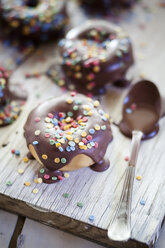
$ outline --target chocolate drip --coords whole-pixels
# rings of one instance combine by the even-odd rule
[[[48,170],[48,169],[44,167],[45,168],[40,169],[39,174],[38,172],[38,177],[41,178],[42,178],[43,182],[49,184],[56,183],[62,180],[63,180],[63,173],[61,171],[55,170],[57,171]]]
[[[35,159],[31,152],[28,152],[27,155],[28,159],[32,160],[36,160]]]
[[[102,172],[108,169],[110,165],[110,162],[108,158],[104,158],[104,159],[99,161],[99,162],[92,165],[91,168],[93,170],[98,172]]]

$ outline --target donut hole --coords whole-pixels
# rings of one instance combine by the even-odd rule
[[[29,7],[33,7],[31,8],[37,7],[38,3],[39,5],[39,0],[26,0],[26,4],[25,5]]]
[[[90,43],[90,41],[94,41],[98,43],[101,43],[106,41],[110,41],[116,38],[116,34],[113,32],[110,33],[109,30],[104,29],[106,28],[99,27],[97,28],[91,28],[81,33],[78,37],[80,39],[85,39],[89,41]]]

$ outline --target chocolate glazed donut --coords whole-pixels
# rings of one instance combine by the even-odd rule
[[[128,83],[126,79],[126,74],[128,70],[133,63],[133,59],[132,46],[130,40],[121,28],[110,23],[105,21],[94,20],[92,21],[88,21],[82,25],[69,31],[66,36],[66,39],[59,41],[60,48],[62,59],[62,69],[65,75],[66,83],[69,89],[74,89],[81,93],[86,93],[88,92],[94,95],[102,94],[106,91],[106,86],[111,84],[115,84],[119,86],[126,86]]]
[[[79,0],[80,4],[88,11],[93,12],[108,12],[113,8],[127,8],[131,7],[136,0]]]
[[[62,171],[69,171],[89,166],[94,170],[101,171],[108,169],[109,165],[109,161],[104,159],[104,156],[108,145],[112,139],[112,134],[110,126],[109,117],[100,107],[99,101],[94,101],[80,94],[76,94],[74,91],[63,96],[48,100],[36,107],[30,114],[24,127],[24,133],[27,143],[27,145],[32,154],[39,163],[44,166],[39,173],[39,177],[41,177],[45,183],[52,183],[57,182],[62,179]]]
[[[55,0],[25,0],[27,1],[19,0],[12,0],[14,1],[6,0],[0,0],[0,19],[1,27],[5,32],[7,34],[12,37],[28,40],[27,39],[35,41],[46,41],[50,39],[60,35],[67,21],[67,17],[65,7],[65,1],[63,0],[59,1]]]
[[[4,67],[0,66],[0,127],[3,126],[10,124],[16,120],[21,112],[26,99],[26,97],[20,97],[13,92],[10,91],[9,86],[9,76],[8,72]]]

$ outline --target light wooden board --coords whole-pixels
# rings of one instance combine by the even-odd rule
[[[101,246],[96,244],[77,237],[75,237],[65,232],[60,231],[55,229],[41,224],[36,222],[29,219],[26,219],[21,235],[21,237],[17,240],[21,239],[25,240],[24,241],[21,247],[22,248],[29,248],[29,247],[33,248],[39,246],[37,247],[43,248],[47,247],[52,248],[56,247],[61,248],[65,247],[70,248],[78,248],[76,247],[83,248],[104,248]]]
[[[9,244],[15,228],[17,221],[17,215],[12,214],[2,210],[0,210],[0,247],[3,248],[8,248]]]
[[[98,173],[94,172],[88,168],[78,171],[70,173],[70,177],[57,185],[37,185],[32,181],[36,176],[39,165],[35,160],[26,164],[21,161],[27,152],[25,141],[23,137],[23,126],[29,111],[41,101],[53,94],[56,96],[62,94],[61,90],[46,77],[42,77],[36,80],[32,79],[24,82],[24,86],[29,93],[29,99],[19,119],[11,126],[0,129],[0,136],[1,144],[9,142],[8,146],[0,148],[0,178],[1,182],[0,189],[0,206],[4,208],[24,215],[83,237],[91,239],[106,245],[111,245],[114,247],[123,247],[137,248],[151,246],[157,239],[165,213],[165,183],[164,164],[165,156],[164,149],[165,141],[164,118],[160,122],[160,133],[153,139],[142,143],[137,168],[136,175],[141,175],[143,179],[140,182],[135,180],[133,196],[132,215],[132,240],[126,243],[117,243],[108,240],[106,233],[107,228],[113,215],[116,205],[119,199],[123,183],[123,177],[126,167],[125,156],[129,155],[130,147],[130,140],[124,137],[115,126],[112,127],[114,138],[113,142],[108,147],[107,154],[111,162],[111,168],[107,171],[103,173]],[[134,73],[136,80],[142,72],[147,78],[156,82],[159,87],[161,94],[165,96],[164,77],[164,63],[165,59],[164,46],[165,28],[164,30],[165,12],[164,8],[159,8],[158,1],[152,0],[147,3],[150,7],[146,12],[140,4],[134,9],[132,14],[124,13],[121,24],[130,35],[132,39],[137,60]],[[58,60],[55,49],[55,45],[41,48],[40,52],[37,52],[21,66],[17,69],[12,78],[13,82],[24,81],[24,73],[38,70],[45,71],[52,62]],[[120,119],[121,104],[126,91],[113,91],[106,95],[102,101],[116,122]],[[12,147],[21,151],[21,156],[16,158],[11,152]],[[25,168],[24,174],[20,176],[17,172],[17,168]],[[82,201],[85,206],[81,209],[77,207],[77,201]],[[24,186],[24,181],[31,181],[32,185],[28,188]],[[93,224],[88,219],[91,214],[95,215],[95,220]],[[39,58],[39,54],[47,58],[44,64]],[[71,196],[67,199],[63,198],[62,194],[67,192]],[[79,16],[79,22],[85,19],[83,15],[76,11]],[[33,188],[38,188],[39,192],[35,196],[32,192]],[[146,206],[141,206],[139,202],[143,198],[146,202]],[[5,186],[8,180],[12,181],[13,185],[9,187]],[[35,95],[40,93],[40,99]],[[141,47],[142,42],[146,47]]]

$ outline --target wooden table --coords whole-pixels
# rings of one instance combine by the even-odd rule
[[[17,82],[23,83],[24,88],[29,92],[29,97],[23,112],[17,121],[9,127],[1,128],[0,133],[1,148],[0,157],[0,208],[20,214],[44,223],[72,233],[85,238],[90,239],[101,244],[113,247],[131,248],[150,247],[154,244],[158,237],[165,214],[165,180],[164,165],[165,155],[164,151],[165,137],[165,119],[160,120],[160,133],[153,139],[142,143],[137,168],[136,175],[142,175],[142,181],[135,180],[133,196],[132,215],[132,238],[124,244],[110,241],[107,237],[107,228],[114,213],[115,208],[120,196],[126,167],[125,156],[129,155],[130,147],[130,140],[124,137],[119,131],[117,127],[112,126],[114,138],[113,142],[108,147],[107,154],[111,161],[111,168],[107,171],[101,174],[94,172],[88,168],[70,173],[70,178],[56,185],[37,185],[33,182],[40,164],[34,161],[24,164],[23,157],[28,153],[23,135],[23,126],[30,110],[41,101],[47,98],[52,94],[56,96],[62,94],[61,90],[45,76],[37,79],[25,80],[25,73],[35,71],[40,71],[44,72],[53,62],[57,62],[58,58],[55,43],[48,46],[42,46],[31,55],[24,63],[20,64],[12,75],[11,83],[16,86]],[[134,81],[141,77],[145,77],[157,83],[162,95],[165,96],[164,77],[164,64],[165,58],[164,47],[165,27],[164,29],[165,13],[165,9],[161,8],[156,0],[150,0],[147,4],[148,7],[142,3],[138,5],[130,12],[123,13],[120,19],[120,24],[129,34],[133,42],[136,61],[134,69]],[[124,91],[112,91],[107,94],[101,100],[104,105],[115,121],[119,121],[121,117],[121,109],[122,103],[126,90]],[[86,17],[77,7],[74,2],[70,2],[69,7],[70,14],[74,8],[74,15],[71,22],[73,26],[84,21]],[[1,45],[0,50],[3,55],[0,60],[4,62],[4,57],[12,58],[13,52]],[[11,154],[11,148],[19,149],[21,153],[20,157],[16,157]],[[95,215],[95,220],[92,224],[88,219],[91,214]],[[81,210],[77,205],[78,200],[84,203],[84,207]],[[31,181],[31,186],[27,187],[23,186],[25,181]],[[19,175],[17,171],[21,167],[24,171],[23,175]],[[63,193],[69,193],[70,197],[66,198],[61,197]],[[39,190],[37,194],[31,193],[35,187]],[[141,199],[146,201],[145,207],[140,204]],[[9,179],[12,183],[12,186],[7,186],[6,183]],[[5,141],[8,145],[4,147],[2,145]],[[45,64],[42,58],[45,58]],[[13,68],[17,66],[12,64]]]
[[[92,242],[80,238],[59,230],[50,227],[24,217],[20,217],[14,214],[12,214],[2,210],[0,210],[0,247],[5,248],[33,248],[37,247],[44,248],[47,246],[50,248],[61,248],[65,247],[70,248],[102,248],[104,247]],[[165,224],[161,231],[160,236],[157,243],[156,242],[155,248],[164,248],[165,240]]]

